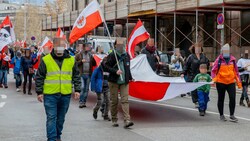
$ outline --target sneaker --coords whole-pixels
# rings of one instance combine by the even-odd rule
[[[7,84],[6,86],[5,84],[4,88],[8,88]]]
[[[120,125],[116,122],[112,122],[113,126],[112,124],[113,127],[118,127]]]
[[[220,118],[221,121],[227,121],[227,120],[224,115],[221,115]]]
[[[199,108],[199,105],[197,101],[196,103],[193,104],[195,104],[195,108]]]
[[[230,121],[233,122],[237,122],[239,120],[233,115],[230,116]]]
[[[32,95],[32,94],[29,90],[28,95]]]
[[[134,125],[135,124],[131,121],[125,121],[124,128],[128,128]]]
[[[107,121],[111,121],[110,117],[107,115],[102,117],[104,118],[103,119]]]
[[[241,106],[245,106],[244,102],[242,101],[244,100],[240,100],[239,105]]]
[[[249,108],[250,106],[250,102],[249,100],[247,104],[248,106]]]
[[[0,88],[3,88],[3,86],[4,85],[0,84]]]
[[[26,90],[23,90],[23,94],[26,94]]]
[[[80,103],[79,108],[83,108],[87,106],[86,105],[85,103]]]
[[[93,118],[96,119],[97,119],[97,111],[93,110]]]
[[[205,112],[204,111],[200,111],[200,116],[205,116]]]
[[[187,95],[185,94],[181,94],[181,97],[185,97]]]
[[[16,90],[16,92],[20,92],[21,91],[18,87]]]

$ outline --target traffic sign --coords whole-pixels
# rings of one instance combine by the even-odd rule
[[[220,25],[224,24],[225,18],[223,13],[219,13],[221,14],[218,14],[217,21],[218,24]]]

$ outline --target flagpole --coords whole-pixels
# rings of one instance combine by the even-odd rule
[[[108,34],[109,38],[111,42],[111,44],[115,57],[117,63],[118,69],[119,70],[121,70],[119,64],[119,63],[116,52],[114,46],[114,44],[113,44],[111,36],[108,28],[105,20],[104,19],[104,24]],[[120,73],[120,77],[123,82],[123,78],[121,74]],[[124,71],[123,73],[125,73]]]

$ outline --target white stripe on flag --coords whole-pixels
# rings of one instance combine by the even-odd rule
[[[143,25],[137,29],[136,30],[132,36],[129,42],[128,47],[128,51],[130,56],[132,56],[131,50],[131,46],[135,39],[136,38],[140,36],[146,32],[147,32],[144,26]]]

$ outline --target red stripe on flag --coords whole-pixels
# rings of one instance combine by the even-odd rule
[[[129,92],[130,96],[134,96],[133,97],[145,100],[155,101],[160,100],[164,97],[168,88],[170,84],[171,83],[165,83],[147,82],[140,82],[136,81],[138,82],[130,82],[129,85]]]
[[[86,17],[85,21],[86,20],[85,26],[80,29],[79,29],[76,25],[73,29],[70,35],[70,44],[74,43],[74,42],[80,38],[85,34],[92,30],[102,23],[102,19],[100,14],[99,11],[97,11],[95,12],[87,17]]]

